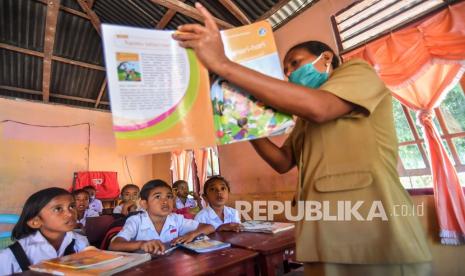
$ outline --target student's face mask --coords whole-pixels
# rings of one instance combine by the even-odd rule
[[[299,68],[291,73],[289,77],[290,82],[304,86],[315,89],[320,87],[324,82],[326,82],[329,77],[329,70],[330,66],[328,64],[325,72],[320,72],[315,68],[314,64],[320,60],[322,56],[322,53],[319,57],[312,62],[304,65]]]

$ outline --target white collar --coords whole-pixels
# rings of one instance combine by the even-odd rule
[[[151,229],[155,231],[156,232],[155,226],[150,217],[147,211],[145,211],[138,215],[142,216],[141,217],[141,224],[140,229],[143,230]],[[166,218],[162,229],[162,232],[165,227],[169,227],[171,226],[176,227],[176,224],[174,219],[173,214],[169,214]]]
[[[215,211],[209,204],[207,208],[208,215],[210,219],[217,219],[217,218],[221,220],[221,219]],[[226,206],[224,206],[223,209],[223,214],[225,220],[226,217],[226,210],[225,212]]]
[[[44,237],[40,231],[35,231],[37,232],[28,237],[29,239],[28,241],[28,245],[37,245],[46,243],[53,247],[48,240]],[[72,231],[68,231],[70,232],[66,232],[63,240],[58,251],[59,254],[63,253],[68,245],[69,245],[74,237]]]

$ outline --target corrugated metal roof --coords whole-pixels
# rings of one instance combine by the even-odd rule
[[[63,61],[52,60],[52,67],[50,87],[50,101],[62,104],[83,106],[93,108],[105,77],[105,72],[94,66],[104,66],[101,39],[76,0],[61,0],[61,9],[59,10],[53,50],[53,56],[68,59]],[[43,62],[44,38],[47,4],[47,0],[0,0],[0,43],[14,46],[19,48],[0,49],[0,95],[37,100],[42,100],[42,96],[33,93],[41,93],[42,89]],[[103,23],[108,23],[149,28],[154,28],[163,17],[168,9],[149,0],[95,0],[92,9]],[[231,0],[248,18],[252,23],[275,7],[279,0]],[[199,0],[214,16],[235,26],[242,25],[240,21],[224,6],[218,0]],[[182,13],[176,13],[164,28],[169,29],[175,29],[182,24],[198,22]],[[108,109],[108,93],[106,89],[97,108]],[[279,16],[286,17],[292,13],[292,9],[285,8],[278,12]],[[28,89],[23,92],[8,90],[8,87]],[[82,66],[68,64],[74,61],[89,64]],[[184,0],[185,4],[192,6],[196,0]],[[305,0],[291,0],[294,4],[291,8]],[[75,99],[66,99],[62,97],[75,97],[85,99],[80,101]]]
[[[33,1],[15,0],[1,0],[0,17],[0,42],[20,47],[39,51],[43,51],[44,32],[45,28],[46,9],[45,5]]]
[[[317,0],[292,0],[284,5],[272,15],[268,19],[274,30],[278,28],[287,22],[294,17],[299,14],[312,5],[319,1]]]
[[[105,77],[105,72],[68,64],[52,61],[52,75],[53,75],[50,86],[51,92],[71,96],[92,99],[97,99],[100,88]]]
[[[40,91],[42,90],[42,77],[43,67],[42,69],[43,62],[42,58],[38,57],[15,52],[3,49],[0,49],[0,85],[23,88]]]
[[[58,16],[57,27],[54,46],[54,55],[71,59],[98,65],[104,65],[103,56],[103,52],[100,37],[89,21],[83,18],[61,11],[60,11]]]
[[[244,12],[251,21],[251,22],[255,21],[274,6],[278,1],[276,0],[260,0],[256,1],[242,0],[234,0],[233,2]]]

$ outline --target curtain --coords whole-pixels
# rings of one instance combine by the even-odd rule
[[[437,107],[446,95],[460,80],[465,70],[465,1],[451,6],[428,18],[396,32],[392,33],[344,55],[344,61],[353,58],[362,58],[371,63],[399,101],[417,112],[417,118],[424,130],[425,140],[429,150],[434,188],[434,194],[440,229],[441,243],[456,245],[465,243],[465,197],[458,178],[457,173],[441,142],[441,138],[433,122],[433,108]]]
[[[195,159],[197,168],[197,174],[199,181],[200,185],[199,186],[199,190],[203,189],[203,185],[206,180],[207,176],[208,156],[208,148],[206,148],[202,149],[194,150]]]
[[[173,151],[171,154],[171,169],[173,177],[173,182],[177,181],[178,180],[188,180],[189,175],[192,171],[192,166],[193,152],[189,150],[182,150],[184,151],[178,150],[180,151]]]

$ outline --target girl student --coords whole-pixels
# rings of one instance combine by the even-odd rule
[[[225,205],[229,198],[230,188],[229,182],[224,177],[217,175],[219,176],[213,176],[205,182],[203,190],[203,196],[208,203],[208,207],[204,208],[196,215],[195,220],[201,223],[210,224],[218,231],[232,231],[239,232],[241,228],[241,223],[238,211],[235,209]]]
[[[12,232],[12,238],[17,241],[5,249],[0,251],[0,275],[7,275],[22,272],[28,270],[30,265],[36,264],[42,261],[67,255],[81,251],[89,245],[87,238],[72,231],[76,225],[76,206],[73,197],[69,192],[61,188],[53,187],[38,191],[29,197],[25,204],[19,219]]]

